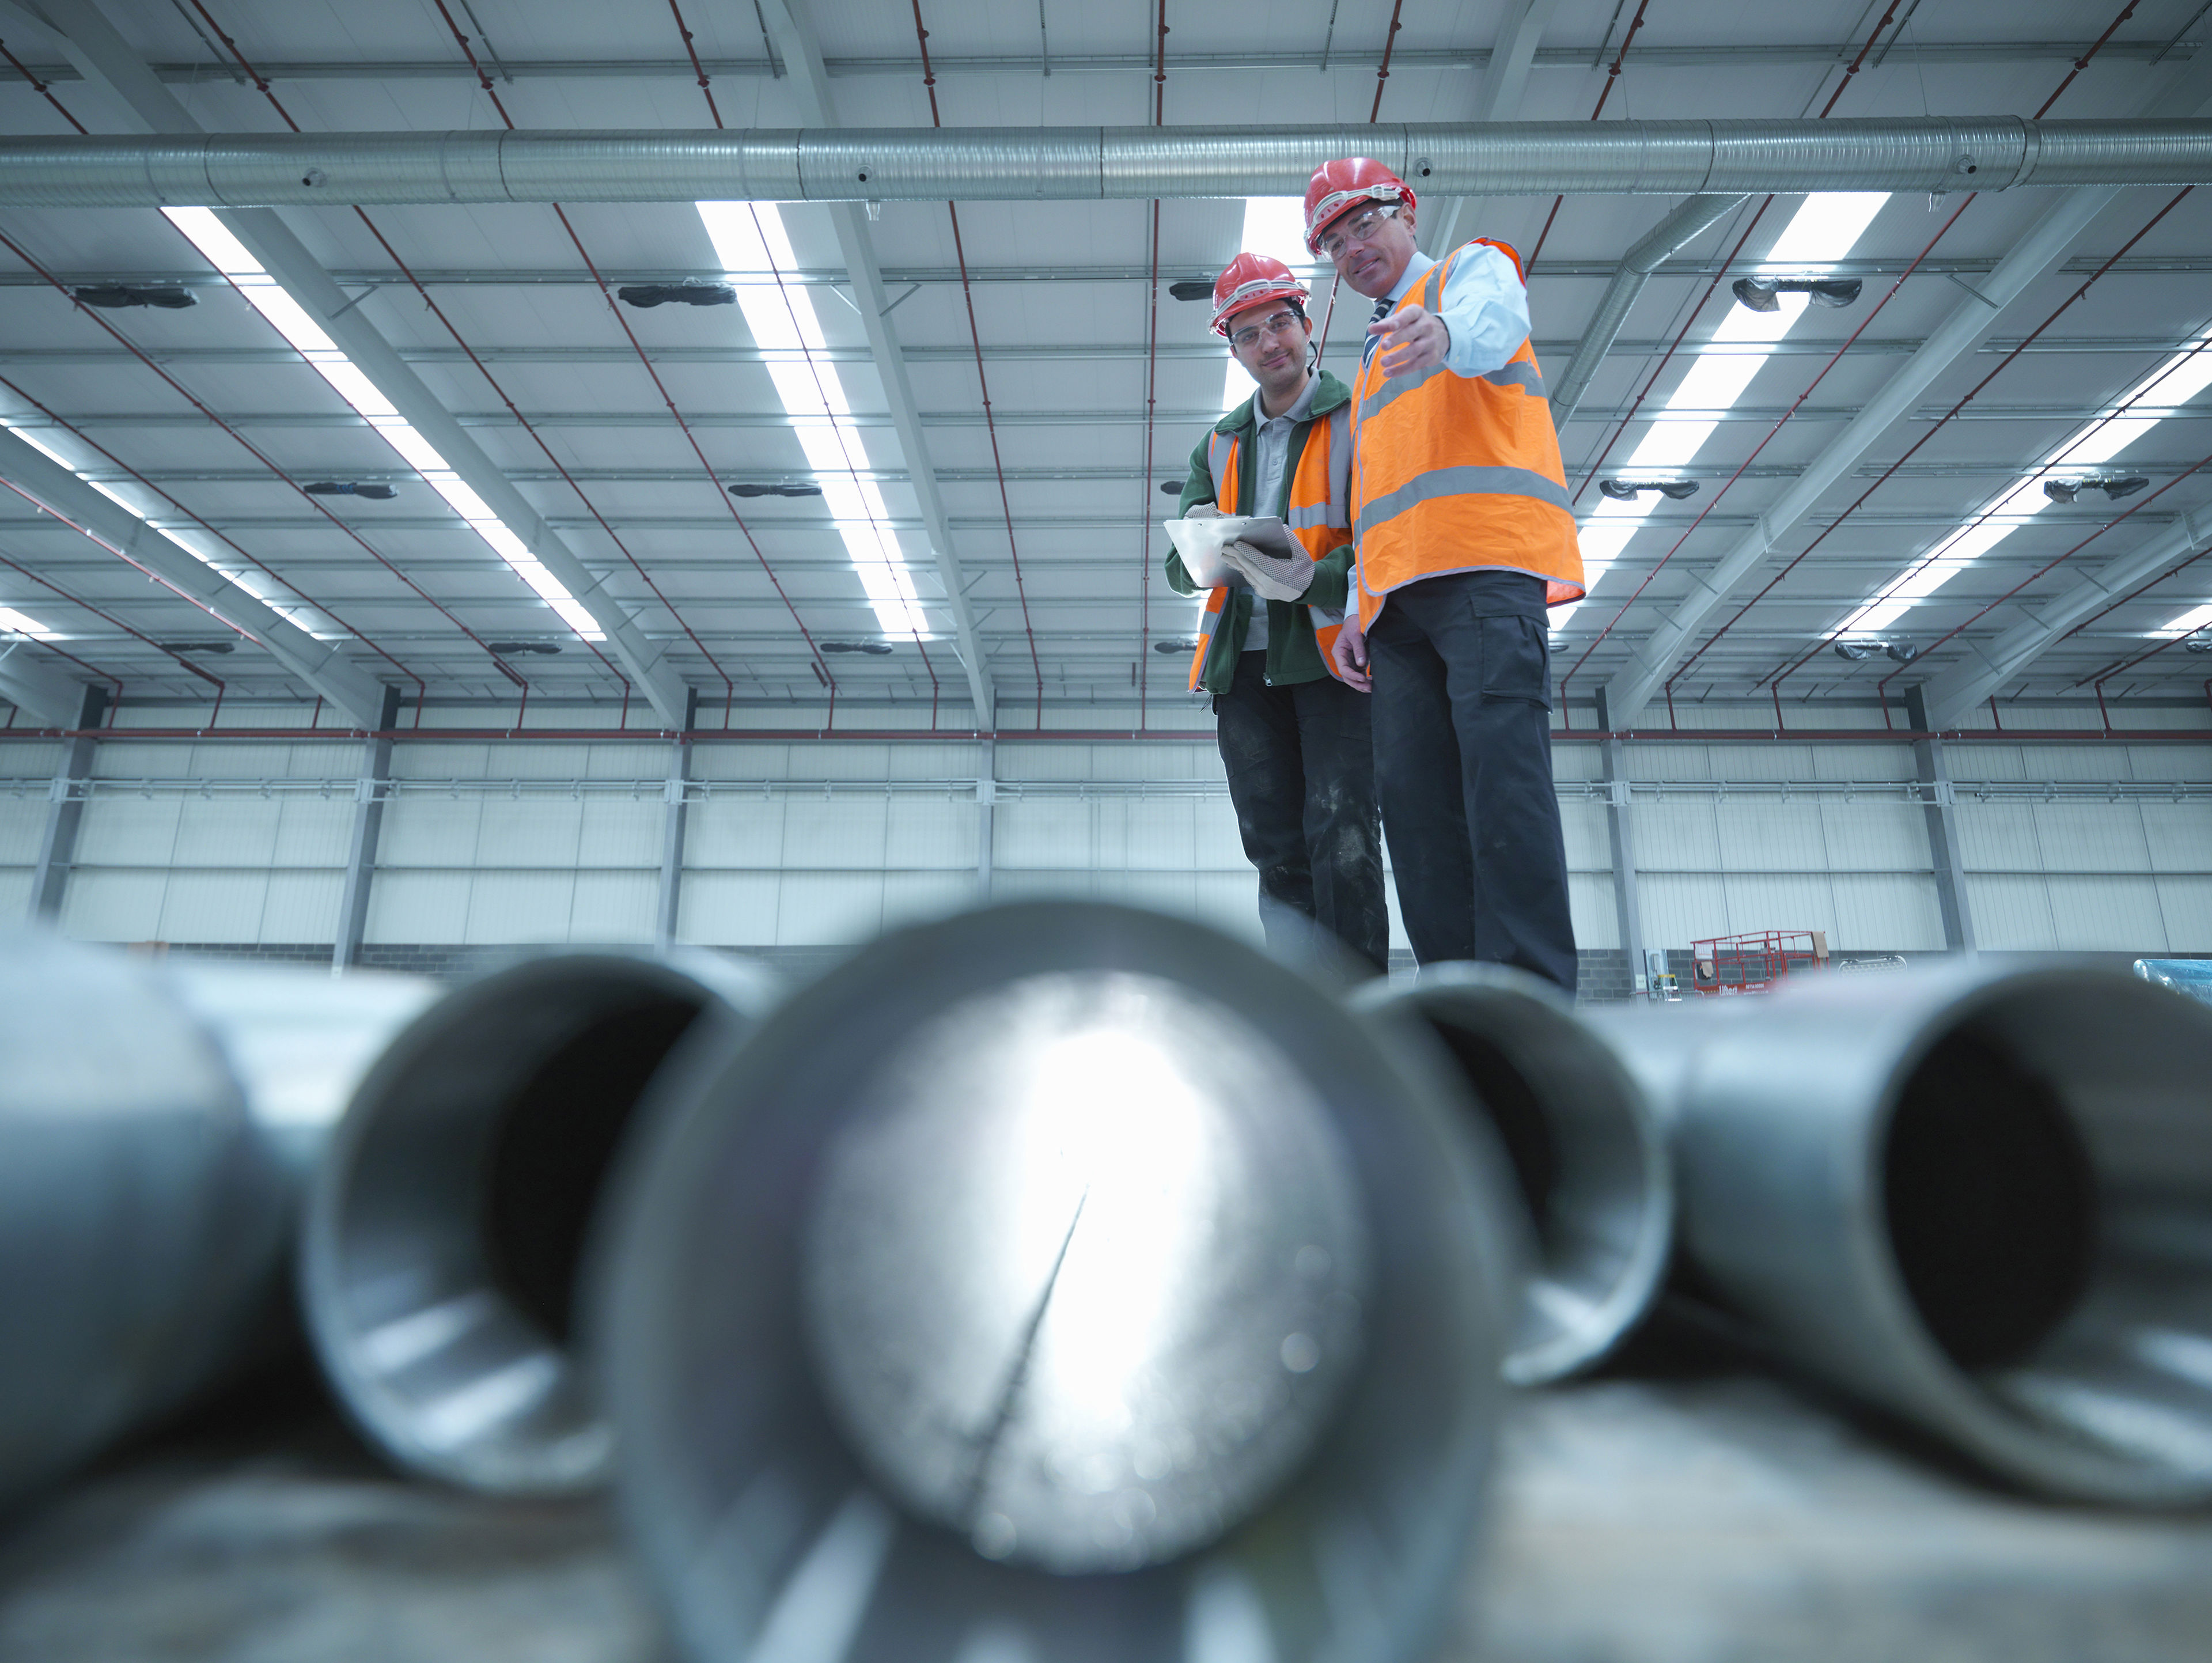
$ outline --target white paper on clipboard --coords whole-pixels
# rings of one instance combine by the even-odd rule
[[[1249,587],[1245,576],[1226,560],[1222,552],[1228,543],[1244,541],[1279,559],[1306,552],[1292,537],[1282,519],[1275,516],[1225,516],[1167,520],[1164,524],[1194,583],[1201,587]]]

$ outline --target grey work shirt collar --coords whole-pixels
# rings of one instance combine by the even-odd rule
[[[1321,381],[1318,373],[1310,374],[1304,389],[1281,416],[1265,417],[1257,392],[1254,395],[1253,412],[1256,427],[1255,460],[1255,513],[1280,513],[1285,507],[1282,494],[1291,435],[1298,424],[1309,419]]]

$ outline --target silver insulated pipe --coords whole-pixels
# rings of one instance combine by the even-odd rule
[[[2121,974],[2091,968],[1996,970],[1959,965],[1894,975],[1807,975],[1775,994],[1612,1016],[1604,1024],[1626,1050],[1649,1050],[1651,1081],[1677,1081],[1670,1108],[1684,1250],[1709,1289],[1799,1365],[1926,1428],[2015,1483],[2061,1497],[2134,1504],[2202,1504],[2212,1496],[2212,1010]]]
[[[1665,1273],[1672,1242],[1674,1193],[1666,1144],[1644,1091],[1604,1041],[1579,1018],[1569,1001],[1534,978],[1498,966],[1450,962],[1425,968],[1412,979],[1372,982],[1353,997],[1353,1008],[1391,1029],[1407,1021],[1424,1027],[1443,1045],[1504,1151],[1531,1221],[1534,1252],[1503,1374],[1516,1385],[1538,1385],[1566,1377],[1600,1361],[1644,1315]]]
[[[573,1350],[573,1295],[599,1193],[647,1082],[697,1019],[708,1011],[742,1029],[771,1003],[769,978],[752,966],[705,953],[653,956],[611,951],[562,951],[527,960],[453,992],[398,1037],[361,1085],[338,1127],[309,1197],[299,1270],[311,1337],[333,1391],[368,1438],[401,1467],[479,1490],[520,1495],[577,1492],[604,1482],[610,1458],[607,1430]]]
[[[1389,1663],[1425,1656],[1461,1580],[1494,1445],[1516,1208],[1447,1077],[1398,1058],[1328,993],[1242,944],[1181,920],[1086,903],[1023,903],[888,935],[794,998],[737,1046],[694,1050],[663,1079],[642,1158],[624,1171],[595,1302],[628,1522],[683,1652],[696,1663],[803,1657],[879,1663],[927,1658],[1110,1663],[1155,1658]]]
[[[377,1044],[435,993],[428,983],[203,962],[157,967],[114,950],[25,933],[0,941],[0,1505],[56,1475],[131,1428],[176,1406],[266,1350],[283,1328],[289,1250],[307,1166]]]
[[[1424,195],[1671,194],[1868,191],[1992,191],[2027,186],[2191,185],[2212,182],[2212,122],[2194,118],[2041,122],[1997,116],[1956,118],[1144,127],[871,128],[712,131],[630,130],[0,137],[0,206],[222,206],[695,200],[1091,200],[1301,195],[1314,168],[1330,158],[1366,155],[1385,162]]]

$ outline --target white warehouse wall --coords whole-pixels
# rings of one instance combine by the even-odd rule
[[[688,944],[762,949],[836,947],[971,899],[981,861],[976,775],[995,769],[990,883],[995,896],[1073,894],[1161,907],[1256,938],[1255,878],[1243,857],[1211,732],[1191,740],[1099,737],[1135,712],[1077,713],[1088,731],[1060,739],[975,741],[795,738],[695,744],[677,938]],[[1838,951],[1932,951],[1944,945],[1923,809],[1910,792],[1914,755],[1871,718],[1865,743],[1671,737],[1625,747],[1644,944],[1680,949],[1698,937],[1768,928],[1824,930]],[[371,947],[648,942],[654,937],[672,747],[663,740],[574,737],[398,743],[365,937]],[[185,726],[206,713],[126,707],[96,759],[61,921],[82,938],[295,948],[332,941],[364,747],[356,738],[240,741],[131,737],[131,728]],[[1978,944],[1996,950],[2212,953],[2212,744],[2053,744],[1977,737],[1946,747]],[[1599,749],[1563,735],[1555,752],[1577,930],[1586,950],[1619,947]],[[61,746],[23,740],[0,745],[0,908],[23,916]],[[306,707],[223,711],[224,727],[305,728]],[[605,713],[533,710],[532,727],[606,726]],[[425,727],[482,721],[479,713],[429,711]],[[1175,708],[1152,719],[1210,726],[1202,713]],[[1705,726],[1748,727],[1742,713],[1705,713]],[[751,716],[799,725],[817,715]]]

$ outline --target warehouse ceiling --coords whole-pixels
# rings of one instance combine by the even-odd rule
[[[1151,202],[283,208],[281,221],[347,300],[320,305],[250,235],[244,249],[213,215],[132,209],[0,209],[0,472],[19,487],[0,500],[0,683],[109,686],[132,698],[323,696],[343,713],[379,683],[446,700],[590,699],[658,725],[695,689],[705,710],[823,697],[931,704],[959,727],[979,687],[1014,726],[1049,706],[1182,700],[1194,608],[1160,580],[1162,491],[1224,403],[1225,352],[1170,283],[1209,279],[1248,240],[1244,200]],[[1658,266],[1561,434],[1595,581],[1589,599],[1554,621],[1553,667],[1576,705],[1609,687],[1614,720],[1662,721],[1666,699],[1897,700],[1924,681],[1947,720],[2015,697],[2194,695],[2212,671],[2212,560],[2188,565],[2205,523],[2212,307],[2212,192],[2141,188],[1856,198],[1750,196]],[[207,132],[742,127],[1212,124],[2195,113],[2212,95],[2203,0],[1857,0],[1794,6],[1678,0],[1291,0],[1267,9],[1145,7],[1030,0],[28,0],[0,8],[0,130],[14,135],[143,134],[164,95]],[[1422,228],[1504,238],[1528,257],[1537,355],[1557,382],[1624,255],[1676,206],[1660,197],[1595,195],[1424,204]],[[1861,281],[1841,306],[1785,288],[1759,313],[1733,287],[1759,276]],[[1331,326],[1326,361],[1348,378],[1366,304],[1350,295]],[[1924,380],[1894,419],[1852,421],[1908,367]],[[82,514],[37,485],[41,468],[104,493]],[[1252,241],[1281,236],[1279,204],[1251,205]]]

